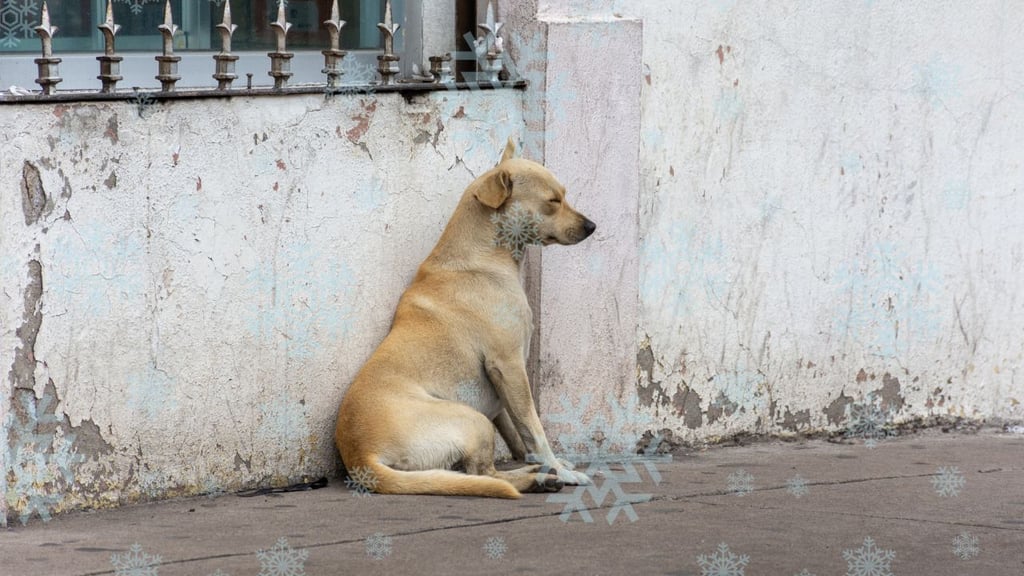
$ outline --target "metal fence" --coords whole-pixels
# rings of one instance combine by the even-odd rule
[[[514,70],[499,34],[504,24],[495,21],[493,3],[489,3],[485,22],[477,25],[483,33],[476,37],[468,33],[463,37],[471,50],[456,53],[455,60],[475,60],[475,72],[463,72],[463,84],[458,83],[452,68],[453,55],[449,53],[429,57],[429,70],[413,65],[411,74],[403,78],[399,65],[400,55],[395,53],[394,42],[400,25],[393,22],[391,3],[387,0],[384,21],[376,24],[383,37],[384,51],[378,57],[373,80],[363,80],[363,90],[437,89],[441,85],[453,89],[462,87],[483,88],[525,84],[519,79],[508,80],[508,70]],[[113,0],[107,0],[105,20],[97,26],[103,37],[104,53],[97,57],[101,87],[94,93],[75,92],[77,99],[129,97],[139,98],[139,90],[117,92],[117,85],[123,78],[120,73],[121,56],[116,53],[115,42],[120,26],[114,21]],[[40,93],[16,95],[15,101],[63,99],[56,86],[62,81],[59,68],[62,60],[53,54],[53,38],[59,29],[51,21],[47,3],[43,1],[40,24],[34,28],[42,43],[42,57],[34,59],[39,72],[35,81],[41,88]],[[233,88],[233,82],[239,78],[234,67],[240,56],[232,53],[231,40],[237,26],[231,22],[231,0],[224,2],[222,21],[215,26],[221,41],[220,51],[212,56],[214,62],[212,78],[218,82],[215,89],[197,91],[207,94],[229,95],[243,91],[252,93],[252,74],[247,74],[246,88]],[[160,90],[148,91],[146,97],[167,98],[177,96],[176,84],[180,79],[177,66],[182,57],[174,54],[174,36],[178,30],[169,0],[165,2],[163,23],[156,27],[163,39],[162,53],[155,57]],[[328,33],[328,45],[322,50],[324,83],[317,88],[329,94],[342,92],[343,63],[348,53],[340,48],[340,34],[346,24],[339,12],[338,1],[334,0],[330,18],[322,23]],[[276,37],[276,48],[267,54],[271,63],[267,74],[274,79],[272,91],[280,91],[288,86],[292,73],[290,63],[295,53],[288,51],[287,38],[291,24],[286,19],[285,3],[280,1],[276,20],[270,24]]]

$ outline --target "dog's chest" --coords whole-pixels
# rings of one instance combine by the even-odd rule
[[[502,410],[502,404],[493,386],[487,377],[482,374],[475,379],[462,382],[457,387],[455,400],[468,405],[491,419],[497,416]]]

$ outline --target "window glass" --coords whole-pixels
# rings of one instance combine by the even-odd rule
[[[54,38],[54,52],[100,52],[103,48],[102,36],[97,27],[105,18],[106,0],[47,0],[52,24],[60,29]],[[122,27],[115,40],[117,52],[143,51],[159,52],[163,44],[157,26],[163,23],[165,0],[115,0],[113,6],[115,22]],[[215,25],[221,22],[226,0],[171,0],[173,19],[179,30],[175,36],[175,50],[220,50],[220,40]],[[270,22],[276,20],[278,0],[233,0],[232,5],[232,22],[238,26],[232,40],[232,51],[271,51],[277,43]],[[39,24],[42,0],[0,0],[0,52],[38,52],[41,45],[33,29]],[[330,17],[332,0],[285,0],[286,18],[292,25],[287,37],[288,50],[321,50],[327,46],[328,36],[322,23]],[[385,0],[339,0],[341,18],[348,22],[342,32],[342,49],[378,49],[384,46],[376,23],[383,21]],[[393,18],[400,22],[404,2],[393,2]]]

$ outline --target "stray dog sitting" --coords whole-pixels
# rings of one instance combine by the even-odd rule
[[[365,489],[387,494],[426,494],[518,498],[522,492],[553,492],[565,486],[590,484],[590,479],[553,455],[535,408],[525,362],[533,326],[532,315],[520,278],[520,265],[525,243],[573,245],[593,234],[596,225],[571,207],[565,197],[565,189],[544,166],[515,157],[515,146],[510,139],[499,164],[468,186],[442,235],[399,301],[390,332],[354,378],[340,406],[334,441],[351,476],[358,469]],[[495,429],[499,431],[515,458],[535,463],[513,470],[500,472],[494,467]]]

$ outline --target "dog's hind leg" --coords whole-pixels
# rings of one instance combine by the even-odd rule
[[[540,492],[558,492],[563,488],[564,482],[556,475],[543,472],[544,466],[540,465],[531,465],[508,471],[496,471],[493,475],[510,483],[518,490],[523,493]]]
[[[459,403],[457,417],[461,430],[461,449],[464,455],[461,463],[467,474],[489,476],[501,479],[510,483],[520,492],[556,492],[562,488],[564,484],[557,475],[544,473],[541,465],[530,465],[508,471],[499,471],[494,467],[495,426],[483,415]]]

